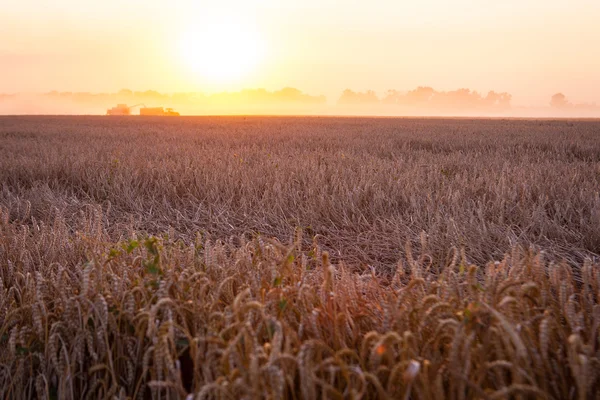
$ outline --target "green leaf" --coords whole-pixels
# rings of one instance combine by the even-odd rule
[[[139,248],[139,243],[137,240],[131,239],[133,240],[129,240],[127,244],[123,244],[123,249],[129,254],[131,254],[138,246]]]
[[[108,254],[109,259],[113,259],[121,255],[121,251],[117,249],[111,249],[109,252],[109,256]]]
[[[147,283],[146,284],[147,287],[150,287],[154,289],[158,289],[159,287],[159,281],[157,280],[152,280]]]
[[[147,272],[153,275],[157,275],[161,272],[159,267],[158,263],[157,263],[153,261],[145,261],[144,264],[146,271]]]
[[[466,308],[463,313],[464,319],[463,317],[463,321],[468,323],[471,319],[472,318],[472,314],[468,307]]]
[[[281,285],[282,281],[282,278],[280,277],[276,277],[273,282],[273,286],[277,287],[277,286]]]
[[[271,321],[266,325],[267,329],[267,332],[270,339],[272,339],[274,335],[276,328],[275,324]]]
[[[149,253],[155,256],[158,254],[158,241],[156,237],[152,237],[146,240],[145,240],[144,244]]]
[[[287,308],[288,302],[286,299],[281,299],[278,303],[279,310],[282,312]]]

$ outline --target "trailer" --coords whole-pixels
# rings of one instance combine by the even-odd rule
[[[168,108],[164,109],[163,107],[142,107],[144,108],[140,108],[140,115],[143,116],[179,116],[180,114],[172,109],[173,108]]]

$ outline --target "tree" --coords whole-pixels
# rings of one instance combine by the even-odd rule
[[[367,90],[366,92],[355,92],[349,89],[345,89],[338,101],[338,104],[375,104],[380,102],[375,92],[371,90]]]
[[[419,87],[407,93],[407,98],[409,98],[411,102],[418,103],[426,102],[430,101],[436,92],[433,88],[429,87],[425,87],[419,86]]]
[[[387,91],[386,91],[385,95],[382,101],[385,104],[399,104],[402,97],[402,93],[396,90],[391,89]]]
[[[504,108],[510,108],[510,104],[512,97],[512,95],[506,92],[498,93],[494,91],[490,91],[487,95],[484,100],[488,106]]]
[[[565,108],[569,106],[570,104],[567,99],[565,95],[562,93],[557,93],[552,96],[550,103],[551,107],[558,108]]]

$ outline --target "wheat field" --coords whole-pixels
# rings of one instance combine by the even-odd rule
[[[259,117],[145,118],[59,117],[1,117],[0,126],[0,398],[90,399],[251,399],[371,399],[591,399],[600,393],[600,138],[600,121]]]

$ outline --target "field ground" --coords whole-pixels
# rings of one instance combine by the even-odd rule
[[[144,118],[69,117],[0,117],[0,398],[183,398],[193,393],[197,398],[504,398],[593,398],[600,390],[600,152],[600,121],[260,117]]]
[[[588,255],[600,253],[600,122],[434,119],[280,118],[243,117],[158,119],[89,117],[17,118],[0,119],[0,204],[7,208],[11,223],[30,224],[35,221],[49,225],[61,219],[73,230],[84,229],[78,224],[87,220],[115,240],[141,232],[152,234],[171,233],[175,238],[194,239],[198,231],[219,239],[257,233],[288,240],[296,227],[302,227],[309,237],[320,234],[319,242],[335,256],[351,263],[381,266],[395,265],[407,241],[417,241],[422,231],[428,233],[431,253],[436,262],[444,262],[451,247],[464,248],[471,260],[481,263],[502,257],[506,250],[517,244],[533,245],[578,264]]]

